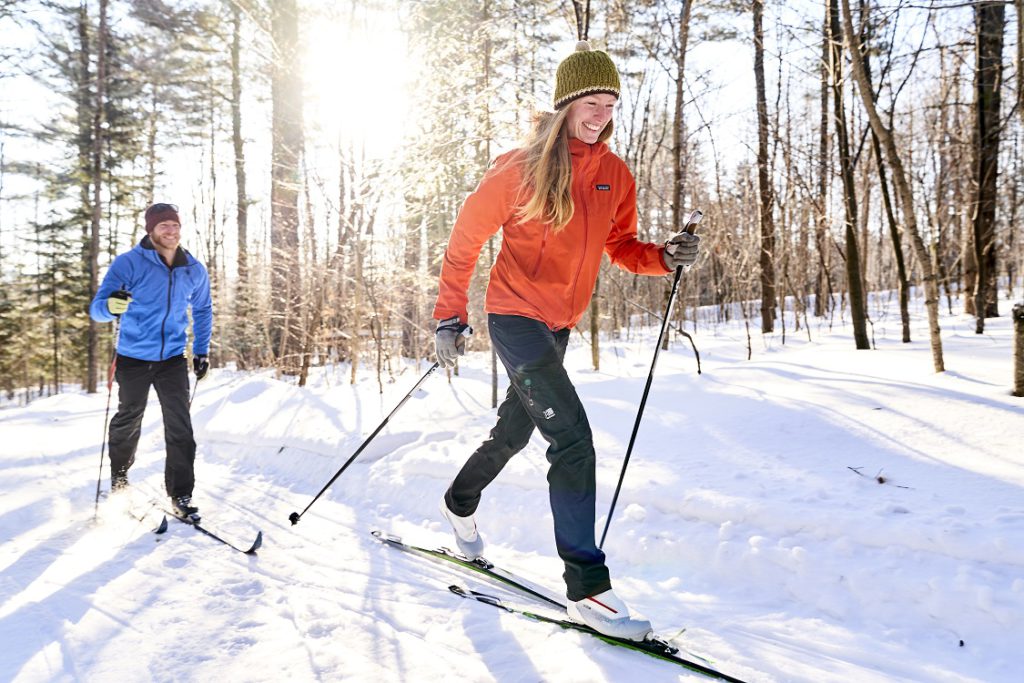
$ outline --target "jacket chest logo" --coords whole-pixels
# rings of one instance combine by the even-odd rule
[[[611,185],[609,184],[596,184],[595,189],[598,191],[610,191],[611,189]]]

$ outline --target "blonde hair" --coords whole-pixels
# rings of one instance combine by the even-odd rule
[[[523,170],[520,197],[527,196],[527,200],[517,208],[516,216],[524,222],[537,220],[551,224],[556,233],[563,229],[573,216],[574,204],[571,193],[571,159],[566,121],[571,104],[562,107],[554,112],[540,112],[535,115],[532,128],[523,145]],[[614,129],[610,119],[597,140],[603,143],[611,137]]]

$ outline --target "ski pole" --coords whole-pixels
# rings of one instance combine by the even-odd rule
[[[667,306],[662,322],[661,328],[647,379],[628,445],[621,471],[598,547],[603,547],[628,465],[653,379],[658,358],[668,326],[672,310],[683,270],[683,266],[678,266],[676,270]],[[683,231],[692,234],[703,216],[703,212],[695,210],[688,217]]]
[[[200,383],[201,378],[197,376],[195,383],[192,388],[188,404],[189,411],[190,410],[195,396],[197,392],[199,381]],[[193,364],[194,362],[194,357],[193,358]]]
[[[99,470],[97,481],[94,510],[94,520],[98,512],[98,505],[103,469],[103,463],[107,439],[108,420],[112,394],[112,386],[116,370],[117,356],[117,349],[119,342],[121,317],[117,316],[114,323],[115,327],[114,335],[113,350],[108,372],[108,377],[107,388],[108,392],[105,415],[100,457]]]
[[[198,386],[200,380],[198,378],[192,388],[190,399],[189,397],[188,406],[190,411]]]
[[[349,466],[401,408],[418,388],[440,367],[439,363],[435,362],[400,401],[397,405],[377,427],[373,432],[359,447],[307,505],[301,513],[293,512],[289,517],[291,524],[296,525],[308,510],[326,491]],[[467,326],[462,332],[462,336],[469,337],[472,333],[472,328]]]

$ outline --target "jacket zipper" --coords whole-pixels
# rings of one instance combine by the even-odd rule
[[[161,345],[159,359],[164,361],[165,339],[165,325],[171,311],[171,306],[173,282],[173,275],[174,271],[173,267],[168,267],[167,307],[161,325]]]
[[[588,234],[589,234],[589,214],[587,205],[585,200],[586,178],[581,172],[582,180],[580,187],[579,197],[583,212],[584,237],[583,244],[582,255],[573,281],[572,294],[569,301],[569,314],[567,317],[567,324],[572,315],[575,300],[578,281],[584,263],[586,259]],[[590,161],[589,154],[586,162]]]

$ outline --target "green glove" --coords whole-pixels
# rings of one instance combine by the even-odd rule
[[[107,307],[109,312],[115,316],[120,316],[126,311],[132,299],[131,294],[122,289],[113,292],[107,300]]]

